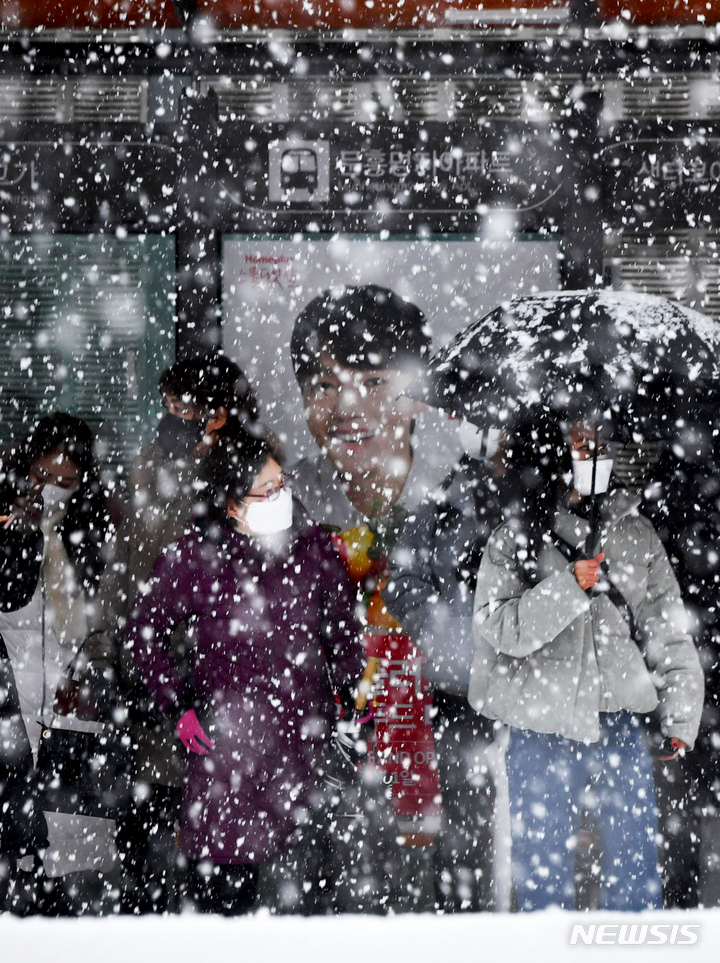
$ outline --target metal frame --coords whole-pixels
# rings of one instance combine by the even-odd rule
[[[177,354],[191,355],[218,341],[221,312],[221,234],[227,230],[258,230],[257,223],[228,223],[214,193],[217,150],[230,125],[218,122],[214,95],[199,96],[201,78],[226,76],[292,79],[309,84],[329,77],[384,80],[390,77],[441,76],[467,77],[508,73],[518,77],[572,73],[582,75],[586,93],[565,124],[576,173],[561,222],[541,226],[563,236],[563,285],[580,288],[597,283],[602,274],[607,192],[600,152],[621,130],[670,137],[674,124],[650,121],[604,125],[600,90],[603,78],[615,79],[641,72],[685,73],[693,76],[720,75],[720,28],[618,29],[618,25],[588,26],[592,11],[583,0],[577,0],[575,23],[553,30],[537,28],[444,31],[430,35],[375,33],[331,35],[276,33],[266,36],[226,33],[197,43],[191,30],[118,34],[45,34],[0,36],[0,83],[3,77],[141,77],[155,82],[167,75],[183,87],[177,119],[154,120],[146,125],[86,125],[0,124],[0,138],[4,143],[51,138],[58,141],[125,139],[171,146],[178,153],[181,172],[192,172],[179,180],[176,212],[162,221],[141,220],[129,225],[80,221],[67,211],[56,222],[54,230],[84,232],[92,230],[169,231],[175,233],[177,257]],[[351,216],[324,220],[321,230],[414,230],[411,222],[366,223]],[[477,231],[481,220],[450,216],[432,220],[428,228],[436,233]],[[307,229],[309,217],[267,217],[267,230],[300,231]],[[12,216],[0,226],[10,232],[29,228]],[[713,127],[698,121],[694,127]]]

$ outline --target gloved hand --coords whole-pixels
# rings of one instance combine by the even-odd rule
[[[176,727],[176,731],[183,745],[191,751],[200,754],[208,754],[208,749],[214,749],[214,743],[207,735],[203,729],[198,719],[194,709],[189,709],[179,719]]]
[[[678,755],[687,749],[687,745],[681,740],[675,737],[665,740],[659,748],[657,759],[660,761],[671,761],[678,757]]]

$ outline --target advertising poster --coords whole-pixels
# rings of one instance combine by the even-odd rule
[[[365,647],[368,663],[366,678],[376,680],[368,712],[374,712],[374,758],[392,789],[392,803],[399,833],[412,846],[429,845],[440,827],[441,804],[430,721],[431,691],[423,677],[421,653],[384,606],[381,593],[389,575],[387,558],[406,517],[428,492],[438,487],[462,453],[456,424],[440,411],[427,410],[381,386],[395,377],[396,372],[333,363],[325,374],[305,378],[302,391],[296,380],[290,349],[296,318],[311,301],[329,288],[339,298],[347,286],[378,285],[419,308],[431,330],[433,351],[467,325],[510,297],[558,288],[558,242],[523,238],[494,240],[463,236],[438,239],[359,237],[258,237],[233,235],[223,240],[225,352],[241,365],[257,393],[263,420],[283,444],[286,469],[293,473],[295,492],[311,515],[328,527],[365,604]],[[370,508],[363,487],[364,469],[377,491],[392,492],[380,509]],[[403,439],[409,439],[408,467],[400,490],[396,484],[405,453]],[[319,342],[313,346],[319,365],[327,365],[328,351]],[[374,400],[381,390],[388,391],[381,413]],[[377,426],[392,424],[392,432]]]
[[[289,347],[294,320],[305,305],[325,289],[372,283],[384,286],[421,308],[430,326],[435,350],[448,341],[460,330],[509,298],[557,288],[559,240],[522,238],[497,241],[471,237],[417,239],[339,236],[324,238],[227,235],[223,242],[223,313],[224,349],[245,371],[258,396],[264,422],[276,433],[284,445],[287,466],[317,449],[303,413],[302,395],[293,373]],[[450,457],[448,468],[458,448],[448,444],[447,419],[430,410],[417,423],[416,446],[426,460]]]

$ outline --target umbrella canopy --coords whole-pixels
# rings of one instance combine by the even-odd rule
[[[576,292],[554,292],[512,300],[471,325],[431,358],[427,379],[417,397],[481,427],[500,427],[527,411],[541,409],[565,417],[595,409],[606,413],[622,435],[637,432],[646,437],[669,437],[690,420],[702,421],[714,404],[720,379],[720,325],[702,314],[656,296],[592,290]]]

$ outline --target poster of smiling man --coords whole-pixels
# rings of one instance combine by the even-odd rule
[[[223,244],[223,294],[224,348],[244,368],[257,393],[264,420],[283,441],[288,466],[318,450],[308,427],[300,387],[293,370],[290,343],[295,319],[310,301],[326,290],[372,283],[385,287],[422,311],[430,330],[433,352],[477,316],[481,316],[508,298],[559,287],[557,240],[521,237],[496,240],[461,235],[427,239],[369,236],[264,236],[226,235]],[[446,418],[430,410],[417,419],[412,447],[422,454],[423,462],[443,473],[453,455]]]
[[[388,576],[387,558],[407,515],[431,491],[437,488],[463,452],[457,425],[402,393],[418,379],[430,354],[465,325],[508,297],[557,287],[557,245],[549,241],[457,239],[385,240],[378,238],[257,238],[235,236],[225,239],[225,351],[242,365],[257,391],[263,419],[282,442],[295,493],[310,514],[327,526],[354,582],[365,611],[367,670],[355,708],[361,717],[373,719],[371,765],[379,765],[391,793],[396,829],[404,845],[417,851],[431,846],[441,824],[441,799],[430,719],[432,693],[423,676],[420,652],[383,605],[382,591]]]

